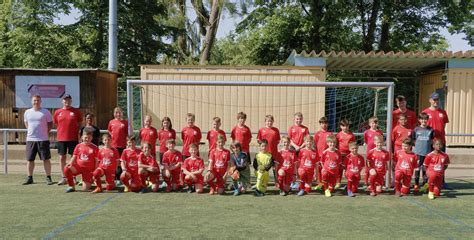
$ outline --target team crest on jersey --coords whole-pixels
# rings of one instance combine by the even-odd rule
[[[104,158],[102,162],[103,165],[106,166],[107,166],[111,164],[111,162],[109,158]]]
[[[441,158],[441,162],[444,163],[445,162],[445,158]]]
[[[290,162],[288,161],[284,161],[283,166],[288,167],[290,166]]]
[[[312,162],[310,160],[306,160],[304,164],[306,166],[312,166]]]
[[[331,169],[335,169],[337,165],[335,164],[337,163],[331,162],[330,161],[329,166]]]
[[[224,163],[223,162],[219,160],[220,161],[216,161],[216,165],[215,163],[216,167],[220,168],[224,166]]]
[[[194,131],[193,135],[194,133],[195,137],[197,135],[197,131]]]
[[[383,166],[383,163],[380,161],[376,161],[375,164],[375,166],[379,168]]]
[[[179,157],[177,156],[175,156],[175,160],[179,160]]]
[[[129,166],[137,166],[137,161],[133,161],[133,160],[129,162]]]
[[[89,149],[89,154],[92,154],[93,152],[93,150],[91,149]]]
[[[151,137],[153,134],[153,132],[151,130],[149,134]]]
[[[304,129],[301,129],[301,132],[304,133],[306,132],[306,129],[302,128]]]
[[[359,170],[360,169],[356,166],[352,166],[351,169],[352,172],[358,172]]]
[[[111,151],[109,154],[110,157],[113,157],[114,155],[113,151],[112,153]]]
[[[122,122],[120,125],[121,128],[124,128],[125,126]]]
[[[444,114],[443,113],[439,113],[439,117],[442,118],[444,117]]]
[[[74,112],[70,112],[70,116],[74,116],[75,115]]]

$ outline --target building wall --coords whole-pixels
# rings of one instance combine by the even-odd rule
[[[474,68],[450,68],[448,72],[447,112],[450,122],[446,128],[447,133],[461,133],[474,134],[474,98],[473,94],[474,84]],[[452,146],[460,145],[465,146],[474,146],[474,137],[447,137],[447,143]]]
[[[441,80],[443,72],[444,71],[433,71],[435,72],[431,72],[424,74],[420,77],[419,86],[419,97],[418,101],[419,111],[420,112],[424,109],[430,106],[429,99],[430,95],[438,89],[443,88],[444,84]]]
[[[324,105],[325,93],[324,88],[282,87],[250,87],[234,86],[230,87],[214,86],[143,86],[143,113],[154,117],[154,126],[160,127],[160,119],[165,116],[169,116],[173,122],[173,127],[179,131],[185,124],[185,116],[187,112],[196,113],[196,125],[200,127],[203,133],[207,132],[212,126],[212,118],[218,115],[222,120],[222,129],[229,132],[236,123],[236,113],[242,111],[247,114],[247,123],[255,133],[264,125],[264,118],[266,114],[272,114],[275,118],[274,126],[280,128],[281,132],[286,132],[288,127],[293,123],[293,116],[295,112],[302,112],[304,116],[304,124],[309,127],[312,133],[317,127],[319,118],[324,115]],[[141,69],[141,80],[178,80],[201,81],[249,81],[304,82],[325,81],[326,69],[319,67],[268,67],[264,66],[252,67],[230,67],[220,66],[194,67],[184,66],[180,67],[172,66],[144,65]]]

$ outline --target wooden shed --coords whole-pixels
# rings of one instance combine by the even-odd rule
[[[80,108],[82,113],[93,113],[96,117],[96,123],[99,128],[106,129],[108,122],[112,117],[113,108],[117,106],[117,78],[123,75],[121,73],[98,69],[34,69],[4,68],[0,70],[0,128],[24,128],[23,117],[25,110],[31,107],[31,101],[27,100],[33,93],[39,93],[43,99],[43,106],[49,109],[52,114],[57,107],[61,106],[61,99],[63,94],[70,94],[73,98],[73,106]],[[25,134],[11,133],[8,140],[12,142],[16,141],[23,142],[25,139]]]

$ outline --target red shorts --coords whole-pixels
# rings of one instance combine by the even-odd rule
[[[311,185],[313,181],[314,174],[314,170],[305,169],[303,168],[299,168],[298,170],[298,174],[301,182],[305,182],[303,183]]]
[[[215,187],[218,189],[224,188],[225,186],[225,182],[223,178],[226,172],[224,171],[226,170],[222,171],[211,170],[212,175],[213,173],[214,178],[209,180],[208,184],[212,187],[213,184],[214,186],[214,180],[215,182]]]
[[[323,169],[322,172],[322,180],[326,187],[325,188],[326,190],[329,185],[329,188],[333,189],[336,183],[337,178],[339,174],[339,169],[336,169],[332,171],[329,171],[325,169]],[[335,171],[337,172],[332,172]]]
[[[383,186],[384,182],[384,179],[386,172],[382,172],[376,171],[376,174],[371,176],[369,172],[370,184],[370,190],[373,192],[375,192],[376,188],[374,187],[379,186]]]
[[[163,177],[164,181],[168,184],[174,184],[179,185],[181,181],[181,177],[182,171],[181,173],[181,168],[177,168],[171,171],[170,172],[170,177],[168,178],[163,175]]]
[[[94,170],[79,166],[77,163],[73,163],[71,167],[75,169],[77,173],[73,174],[73,176],[81,175],[82,181],[88,183],[92,183],[93,181],[93,172]]]
[[[204,178],[202,174],[196,174],[198,175],[194,175],[196,176],[196,180],[191,179],[193,178],[187,178],[185,175],[184,179],[184,182],[188,185],[198,184],[203,185],[204,181]]]

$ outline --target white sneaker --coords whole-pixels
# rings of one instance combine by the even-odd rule
[[[66,178],[62,178],[57,184],[58,185],[63,185],[67,184],[67,182]]]

